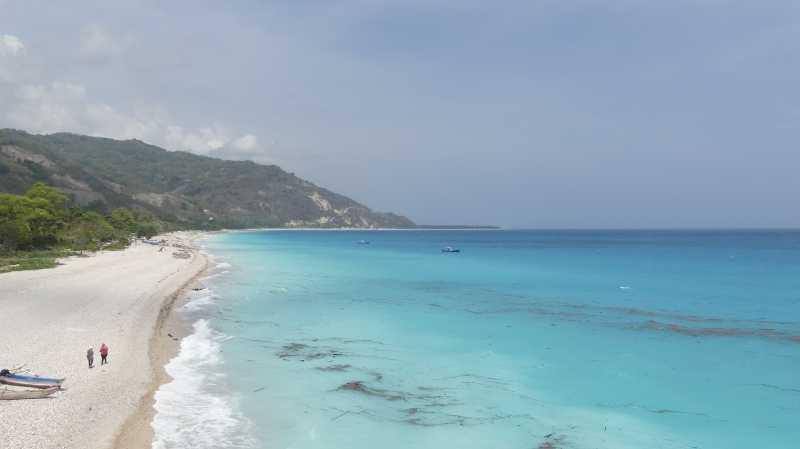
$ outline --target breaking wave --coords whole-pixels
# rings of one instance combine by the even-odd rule
[[[227,337],[211,329],[207,320],[201,319],[193,324],[194,333],[182,339],[179,354],[164,367],[173,380],[161,386],[155,395],[156,414],[152,423],[154,431],[153,449],[230,449],[251,448],[255,446],[248,429],[250,423],[238,410],[236,399],[221,388],[224,378],[222,367],[223,363],[220,352],[220,345]]]

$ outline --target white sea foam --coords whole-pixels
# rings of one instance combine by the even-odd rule
[[[205,281],[213,279],[225,274],[229,273],[228,269],[223,271],[219,272],[205,276],[199,279],[202,281]]]
[[[238,410],[235,399],[219,388],[225,377],[222,371],[223,362],[220,355],[220,344],[227,337],[211,329],[207,320],[199,320],[193,324],[194,332],[182,340],[179,354],[164,367],[173,380],[161,386],[155,395],[156,414],[152,422],[154,433],[153,449],[209,449],[248,448],[255,447],[248,429],[249,423]]]
[[[217,260],[217,256],[212,253],[212,252],[208,251],[206,247],[204,246],[203,246],[200,252],[203,255],[207,258],[207,262],[210,264],[214,264]]]
[[[207,289],[201,291],[191,293],[189,301],[181,308],[184,310],[193,312],[203,310],[207,308],[213,304],[216,298],[212,290]]]
[[[213,266],[210,271],[210,274],[201,278],[200,281],[205,281],[230,273],[228,268],[232,268],[232,264],[225,262],[215,262],[221,258],[210,256],[209,259],[209,265]]]

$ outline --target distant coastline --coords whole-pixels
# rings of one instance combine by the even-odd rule
[[[495,225],[416,225],[410,229],[419,229],[442,230],[499,230],[503,228]]]
[[[394,228],[390,227],[293,227],[269,227],[247,228],[230,228],[215,230],[197,230],[195,231],[210,234],[216,233],[239,232],[266,232],[289,231],[326,231],[349,232],[372,232],[395,231],[443,231],[474,230],[503,230],[504,228],[497,226],[484,226],[478,225],[476,226],[464,225],[442,226],[432,225],[421,225],[419,226]]]

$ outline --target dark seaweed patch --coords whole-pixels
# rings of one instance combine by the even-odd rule
[[[352,366],[348,364],[336,364],[338,365],[333,365],[320,367],[316,367],[315,369],[320,371],[329,372],[345,372],[349,370]]]
[[[749,384],[746,386],[754,386],[766,388],[784,392],[799,393],[800,393],[800,389],[782,387],[775,385],[761,383],[763,384]]]
[[[758,337],[796,342],[800,343],[800,336],[794,336],[770,328],[724,327],[692,327],[671,323],[664,323],[653,320],[648,321],[629,326],[630,328],[638,330],[644,330],[674,333],[694,337],[710,336],[731,337],[739,336]]]
[[[565,446],[562,445],[566,437],[563,435],[555,436],[551,433],[544,436],[545,440],[538,445],[535,449],[558,449]]]
[[[294,342],[283,346],[281,351],[278,352],[277,356],[283,360],[295,358],[302,361],[311,360],[315,360],[323,358],[333,358],[344,355],[343,353],[335,349],[323,348],[317,348],[301,343]]]
[[[358,392],[370,396],[379,397],[391,401],[406,400],[406,396],[405,393],[368,387],[361,381],[352,381],[341,385],[337,390]]]

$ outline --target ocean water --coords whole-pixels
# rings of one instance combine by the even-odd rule
[[[376,448],[630,449],[687,448],[718,449],[796,449],[800,443],[800,231],[695,232],[613,231],[271,231],[215,234],[203,244],[217,266],[182,312],[194,323],[194,333],[182,341],[180,353],[166,368],[176,379],[157,392],[156,449],[251,448]],[[439,250],[449,244],[462,252],[448,255]]]

